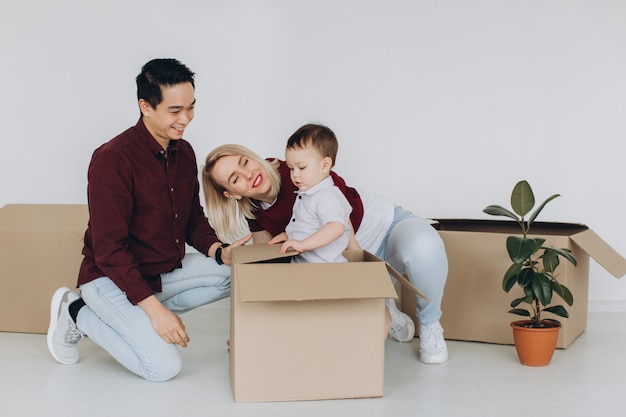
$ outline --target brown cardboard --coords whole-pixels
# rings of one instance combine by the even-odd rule
[[[449,263],[449,272],[442,304],[442,322],[445,339],[475,341],[504,344],[513,344],[513,337],[509,322],[522,318],[509,313],[511,301],[522,295],[521,289],[514,287],[508,294],[502,290],[502,279],[511,262],[505,247],[506,237],[520,233],[517,223],[506,221],[468,220],[460,219],[438,219],[437,227],[445,245]],[[557,347],[566,348],[585,330],[587,322],[589,265],[590,256],[617,278],[626,274],[626,260],[616,252],[594,232],[585,225],[564,223],[547,223],[535,222],[531,228],[532,236],[539,236],[547,239],[544,245],[570,249],[576,258],[578,266],[562,260],[557,271],[559,281],[570,289],[574,297],[574,304],[570,308],[562,302],[571,316],[564,320],[546,313],[546,316],[559,319],[562,324]],[[415,311],[415,296],[402,297],[402,310],[417,322]],[[560,299],[557,295],[554,303],[559,303]]]
[[[349,262],[341,264],[311,264],[265,263],[266,260],[277,260],[285,256],[279,253],[279,245],[250,245],[233,249],[231,297],[230,372],[233,395],[237,402],[312,400],[347,398],[378,397],[383,396],[384,374],[384,298],[396,298],[396,293],[384,262],[367,252],[357,251],[345,252]]]
[[[45,333],[48,327],[50,302],[51,296],[58,287],[65,286],[72,288],[76,286],[78,271],[82,257],[83,236],[88,222],[88,210],[86,205],[11,204],[0,208],[0,331],[34,333]]]

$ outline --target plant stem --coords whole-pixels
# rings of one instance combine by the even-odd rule
[[[538,324],[541,322],[541,316],[540,318],[541,313],[539,300],[537,299],[534,300],[535,306],[534,305],[535,311],[535,323]]]

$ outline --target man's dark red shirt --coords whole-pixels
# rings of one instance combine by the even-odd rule
[[[190,144],[184,140],[171,140],[168,149],[164,150],[147,130],[141,119],[137,124],[94,151],[88,172],[88,198],[90,219],[85,235],[83,254],[84,258],[79,272],[78,285],[84,284],[100,277],[107,276],[125,293],[130,301],[135,304],[162,289],[160,274],[180,267],[185,253],[185,242],[206,255],[210,246],[218,240],[205,215],[199,200],[199,184],[195,154]]]

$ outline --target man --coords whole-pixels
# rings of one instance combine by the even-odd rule
[[[62,287],[55,292],[51,304],[51,320],[47,338],[49,350],[55,359],[65,365],[79,361],[78,341],[86,336],[106,350],[126,368],[149,381],[165,381],[177,375],[183,367],[177,346],[186,347],[190,340],[179,314],[228,296],[230,292],[230,247],[226,248],[218,239],[209,224],[199,201],[199,187],[195,154],[189,143],[182,138],[185,129],[194,117],[195,95],[194,73],[176,59],[156,59],[146,63],[136,79],[138,101],[141,117],[137,124],[94,151],[88,172],[88,198],[90,219],[85,235],[83,252],[84,258],[79,271],[78,284],[81,294]],[[185,243],[200,252],[185,255]],[[238,247],[250,238],[244,238],[232,244]]]

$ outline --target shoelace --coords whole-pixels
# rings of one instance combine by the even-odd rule
[[[69,344],[74,344],[84,337],[84,336],[77,328],[75,324],[70,321],[68,324],[68,329],[65,335],[65,342]]]
[[[435,346],[433,347],[439,348],[445,346],[445,343],[442,330],[438,327],[425,326],[420,328],[420,335],[421,343],[424,345]]]
[[[390,331],[397,333],[401,330],[406,326],[406,322],[400,318],[396,321],[395,320],[395,325],[392,320],[392,325],[390,329]]]
[[[399,314],[399,313],[396,308],[395,305],[396,304],[392,305],[388,302],[386,304],[388,308],[388,310],[391,316],[392,320],[391,330],[396,332],[400,330],[406,326],[406,322],[403,316]]]
[[[398,339],[403,338],[406,336],[399,334],[407,327],[407,323],[402,316],[397,316],[397,320],[394,325],[392,320],[392,325],[389,331],[389,334]]]

